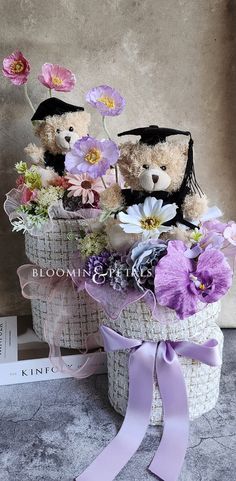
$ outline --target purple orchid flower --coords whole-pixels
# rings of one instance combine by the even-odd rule
[[[95,108],[99,111],[102,116],[116,116],[121,114],[125,107],[126,102],[124,98],[114,89],[106,85],[102,85],[91,89],[86,95],[86,101]]]
[[[210,247],[198,256],[198,261],[187,258],[185,254],[186,250],[185,244],[181,241],[169,241],[167,255],[162,258],[156,266],[155,275],[155,293],[157,301],[160,305],[174,309],[181,319],[194,314],[199,310],[199,302],[206,303],[213,303],[220,299],[228,290],[232,283],[232,271],[223,253],[215,248]]]
[[[90,136],[86,136],[76,141],[71,151],[66,154],[65,167],[68,172],[74,174],[79,174],[86,173],[93,178],[96,178],[104,175],[110,166],[115,164],[117,162],[119,155],[119,150],[115,142],[108,140],[98,140]]]

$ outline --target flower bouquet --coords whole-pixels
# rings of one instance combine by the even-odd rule
[[[21,52],[17,51],[3,61],[3,74],[15,85],[23,85],[26,98],[33,112],[32,122],[35,133],[40,139],[42,145],[38,147],[32,144],[28,145],[25,151],[29,159],[16,163],[17,178],[15,187],[7,194],[4,206],[14,231],[22,231],[25,236],[26,255],[33,265],[28,267],[26,278],[21,279],[22,291],[25,296],[24,284],[39,282],[42,276],[48,276],[49,280],[53,279],[56,287],[58,279],[70,278],[73,254],[77,249],[81,231],[92,225],[95,230],[101,214],[99,206],[100,193],[115,181],[117,171],[115,165],[119,155],[118,146],[109,138],[97,139],[88,135],[87,130],[90,117],[83,108],[68,104],[52,96],[52,92],[69,92],[75,87],[76,76],[69,70],[57,65],[47,63],[43,65],[42,72],[37,79],[48,89],[49,97],[35,110],[29,96],[27,88],[31,65]],[[67,314],[61,331],[60,346],[85,349],[87,336],[97,331],[102,312],[98,304],[89,297],[86,292],[74,295],[74,287],[71,281],[71,290],[67,290],[67,298],[62,299],[67,308]],[[63,308],[60,284],[51,294],[40,299],[36,292],[29,295],[31,300],[34,329],[40,338],[44,338],[49,329],[53,332],[53,323],[49,321],[50,313],[59,312]],[[116,116],[124,110],[125,100],[114,90],[107,86],[102,86],[89,90],[85,99],[92,105],[100,108],[106,138],[108,134],[105,119],[106,115]],[[75,168],[73,161],[74,154],[80,158],[80,168]],[[35,267],[42,268],[39,272]]]
[[[236,226],[234,222],[224,223],[216,219],[199,222],[195,229],[189,230],[184,241],[171,238],[171,229],[163,234],[162,223],[165,219],[160,202],[152,198],[142,204],[136,205],[118,215],[120,228],[130,236],[138,232],[140,238],[125,253],[123,241],[121,250],[113,249],[109,233],[88,234],[80,239],[79,249],[74,259],[74,281],[79,292],[84,290],[103,307],[106,314],[101,330],[108,359],[108,392],[110,401],[115,410],[126,417],[123,426],[115,439],[75,481],[87,479],[98,471],[102,479],[105,472],[101,467],[107,465],[109,453],[117,452],[117,463],[116,470],[109,465],[109,479],[113,479],[137,449],[149,424],[164,424],[164,431],[160,446],[149,469],[163,480],[177,480],[187,447],[188,433],[188,421],[200,416],[214,407],[218,399],[223,341],[223,335],[216,323],[220,310],[220,300],[231,287],[233,272],[232,267],[236,252],[235,232]],[[150,230],[150,212],[155,213],[155,222]],[[169,209],[168,217],[175,214]],[[166,462],[167,457],[171,460],[170,465]]]

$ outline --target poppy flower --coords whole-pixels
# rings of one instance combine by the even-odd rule
[[[115,164],[117,162],[119,155],[119,150],[115,142],[108,140],[98,140],[90,136],[86,136],[76,141],[71,151],[66,154],[65,163],[65,167],[68,172],[74,174],[79,174],[86,173],[93,178],[96,178],[104,175],[110,166]]]
[[[124,98],[114,89],[106,85],[102,85],[97,87],[93,88],[87,93],[86,97],[86,101],[95,108],[99,111],[102,116],[116,116],[121,114],[125,107],[126,103]]]
[[[30,72],[30,64],[20,51],[16,51],[7,57],[3,61],[3,67],[2,72],[4,76],[8,78],[13,84],[18,86],[22,85],[26,83]]]
[[[46,87],[52,90],[64,92],[68,92],[72,91],[75,85],[76,81],[75,75],[69,70],[57,64],[45,63],[42,67],[42,73],[38,76],[38,80]]]

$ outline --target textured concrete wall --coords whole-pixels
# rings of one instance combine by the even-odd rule
[[[29,88],[35,106],[44,99],[45,90],[37,81],[37,74],[45,61],[56,62],[69,67],[78,75],[79,81],[75,90],[70,94],[60,96],[70,101],[82,103],[84,99],[79,87],[85,90],[97,84],[106,83],[118,88],[128,101],[125,114],[110,121],[111,130],[114,134],[120,130],[152,123],[191,130],[195,141],[195,155],[199,180],[212,201],[222,207],[227,217],[236,218],[235,202],[236,198],[235,185],[236,165],[235,156],[236,138],[235,134],[236,106],[235,100],[236,78],[236,39],[235,34],[236,0],[34,0],[0,0],[1,43],[1,58],[19,47],[32,62],[32,73]],[[13,164],[23,158],[23,148],[33,137],[30,121],[31,112],[25,102],[20,88],[15,88],[5,79],[1,79],[1,190],[3,195],[14,184]],[[29,308],[28,303],[22,300],[19,291],[15,270],[24,260],[23,235],[12,233],[7,219],[1,210],[1,261],[0,314],[25,313]],[[93,111],[93,134],[100,134],[99,118]],[[233,308],[232,296],[230,307],[224,308],[224,314],[230,319]]]

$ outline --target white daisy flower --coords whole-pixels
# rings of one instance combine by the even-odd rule
[[[163,225],[166,222],[172,219],[176,216],[177,208],[178,208],[176,204],[167,204],[163,206],[163,200],[158,200],[153,197],[147,197],[143,204],[138,204],[131,206],[127,209],[127,213],[120,212],[118,216],[120,222],[120,226],[125,233],[142,234],[143,238],[155,237],[159,237],[161,233],[171,230],[171,227]]]

